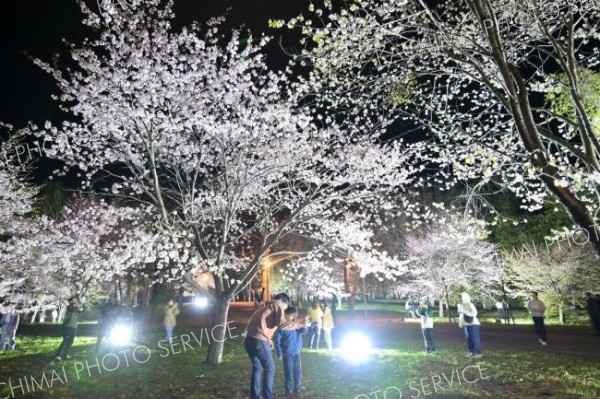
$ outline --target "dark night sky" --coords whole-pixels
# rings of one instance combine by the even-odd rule
[[[64,53],[65,48],[62,39],[77,43],[84,36],[85,32],[81,24],[81,12],[74,0],[3,0],[0,4],[0,91],[0,121],[11,123],[18,127],[30,120],[43,121],[57,116],[57,108],[50,99],[50,93],[56,92],[51,78],[32,64],[25,53],[50,61],[54,53],[60,52]],[[309,0],[175,0],[175,11],[178,23],[187,25],[194,21],[203,21],[210,17],[222,15],[229,9],[227,20],[227,27],[239,27],[243,25],[255,32],[268,31],[271,35],[278,36],[286,33],[287,29],[276,31],[268,29],[267,22],[269,18],[289,18],[296,15],[307,6]],[[273,42],[269,50],[271,63],[276,67],[282,67],[285,61],[277,43]],[[97,7],[95,0],[89,0],[92,6]],[[286,42],[292,47],[294,41],[291,39]]]
[[[60,121],[62,116],[50,95],[58,92],[51,77],[34,65],[26,54],[48,61],[52,60],[53,54],[60,53],[63,59],[68,59],[65,45],[61,40],[77,43],[86,35],[86,29],[81,23],[82,14],[75,0],[1,0],[0,8],[0,121],[11,124],[17,129],[26,125],[29,120],[41,125],[46,120]],[[244,27],[250,29],[253,33],[266,32],[276,38],[268,47],[269,63],[276,68],[283,68],[288,61],[278,43],[279,37],[283,35],[285,48],[298,48],[297,33],[291,33],[288,29],[274,30],[268,28],[267,23],[269,19],[288,19],[297,15],[308,6],[310,0],[175,0],[176,24],[187,25],[194,21],[204,22],[207,18],[227,14],[226,29]],[[37,165],[36,180],[43,181],[57,165],[53,162],[42,160]],[[91,7],[98,8],[96,0],[86,0]]]

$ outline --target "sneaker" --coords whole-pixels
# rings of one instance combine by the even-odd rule
[[[55,358],[54,359],[58,361],[62,361],[62,358],[59,356],[55,356]]]
[[[467,356],[469,357],[473,357],[474,355],[474,353],[470,352],[468,352]]]
[[[482,356],[482,354],[475,354],[471,357],[476,358],[481,358]]]
[[[541,343],[540,341],[541,345],[545,346],[546,344],[547,346],[547,342],[545,341],[541,341]]]
[[[73,358],[69,355],[65,355],[67,356],[64,358],[68,359],[72,359]]]

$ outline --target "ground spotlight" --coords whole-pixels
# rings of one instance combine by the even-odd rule
[[[198,296],[200,297],[195,297],[193,304],[197,307],[201,308],[205,308],[207,307],[209,303],[208,298],[203,296]]]
[[[120,345],[126,345],[131,342],[132,334],[132,329],[130,325],[122,324],[117,324],[110,329],[109,339],[111,344],[119,346]]]
[[[372,350],[372,346],[370,338],[366,334],[359,332],[350,332],[342,339],[340,347],[340,352],[343,357],[349,361],[358,363],[367,360],[370,355]]]

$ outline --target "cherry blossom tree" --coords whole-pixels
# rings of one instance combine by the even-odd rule
[[[33,211],[33,203],[36,190],[32,187],[23,182],[21,177],[7,169],[0,169],[0,235],[7,235],[18,234],[21,227],[21,222],[27,219],[25,217]]]
[[[384,125],[396,120],[413,121],[426,130],[420,142],[411,144],[417,161],[438,170],[433,180],[448,187],[459,181],[471,181],[479,191],[489,187],[511,190],[523,200],[523,207],[532,210],[539,209],[546,195],[552,195],[562,203],[576,225],[587,231],[591,243],[600,254],[600,235],[598,231],[600,152],[599,134],[589,105],[589,77],[600,68],[600,3],[594,0],[477,0],[430,2],[422,0],[364,0],[348,2],[335,10],[330,0],[325,0],[322,7],[311,5],[308,15],[294,18],[286,25],[301,27],[307,47],[297,61],[313,67],[310,77],[301,83],[307,93],[317,94],[317,103],[343,115],[356,126],[375,121]],[[573,112],[563,112],[552,105],[552,96],[560,93],[566,108]],[[273,26],[284,26],[285,21],[272,21]]]
[[[326,297],[334,295],[338,298],[348,297],[349,305],[352,309],[354,302],[353,297],[357,292],[359,279],[364,282],[365,276],[372,276],[379,281],[388,280],[394,280],[405,275],[407,271],[407,262],[387,253],[377,241],[375,235],[378,220],[370,213],[356,214],[349,211],[330,219],[314,221],[314,232],[312,238],[322,247],[311,252],[307,256],[295,258],[286,271],[287,278],[302,287],[302,293],[306,295]],[[351,289],[350,268],[354,273],[356,278]]]
[[[268,70],[261,51],[268,38],[242,40],[242,32],[233,32],[228,40],[218,33],[218,23],[213,21],[202,31],[197,25],[176,30],[172,26],[172,1],[162,7],[159,0],[132,0],[126,4],[106,4],[99,15],[80,3],[85,16],[84,23],[98,32],[98,36],[71,48],[72,61],[77,67],[60,69],[38,60],[36,64],[55,77],[61,94],[56,98],[72,117],[57,126],[49,122],[42,128],[32,127],[33,132],[48,139],[47,154],[65,162],[66,168],[80,170],[85,188],[104,178],[113,181],[111,194],[141,205],[153,222],[151,231],[162,237],[178,237],[172,247],[178,250],[190,245],[201,264],[171,261],[171,251],[162,251],[164,278],[183,278],[199,268],[213,272],[216,293],[214,323],[226,323],[230,300],[255,277],[264,256],[278,256],[291,251],[273,248],[289,234],[312,234],[308,229],[315,219],[326,219],[340,212],[340,207],[383,202],[388,187],[408,183],[414,168],[407,164],[399,146],[394,144],[383,145],[370,138],[352,134],[339,129],[331,118],[319,118],[298,105],[303,98],[291,90],[285,74]],[[224,339],[217,337],[211,343],[206,361],[211,364],[221,363]]]
[[[565,322],[564,311],[566,306],[581,297],[584,292],[594,290],[600,282],[600,273],[596,265],[596,258],[590,249],[574,245],[562,245],[556,241],[546,246],[533,243],[527,244],[520,248],[514,248],[510,251],[504,251],[503,258],[505,278],[514,288],[514,294],[527,299],[532,291],[538,291],[549,307],[555,307],[558,312],[558,318],[561,323]],[[552,272],[548,273],[549,268]]]
[[[327,298],[334,296],[337,298],[341,298],[343,294],[343,288],[342,269],[337,262],[318,259],[308,259],[298,258],[291,262],[283,271],[283,279],[291,288],[295,288],[299,297],[320,297]]]
[[[491,296],[502,275],[501,265],[497,261],[497,249],[494,244],[484,241],[486,234],[483,222],[468,218],[455,214],[447,214],[426,228],[406,236],[406,247],[410,273],[411,289],[427,296],[440,299],[440,315],[443,315],[443,301],[449,308],[450,304],[449,294],[456,288],[476,290],[479,297],[485,298]]]
[[[1,148],[4,155],[4,161],[0,166],[0,235],[2,239],[0,243],[0,259],[4,250],[5,245],[17,237],[25,236],[31,233],[32,227],[32,220],[31,215],[37,191],[34,187],[26,182],[26,165],[18,165],[14,158],[14,153],[7,153],[7,149],[13,148],[14,143],[10,140],[3,143]],[[0,261],[0,298],[6,298],[16,303],[20,300],[16,296],[22,289],[26,277],[7,262]]]
[[[148,250],[149,246],[135,244],[141,240],[136,224],[139,219],[138,211],[125,207],[115,207],[93,198],[80,196],[73,199],[56,220],[43,216],[34,224],[26,235],[14,236],[2,245],[2,262],[7,270],[21,278],[23,282],[22,288],[17,295],[21,295],[26,309],[35,300],[37,309],[53,304],[64,304],[72,297],[84,298],[93,294],[136,265]],[[144,254],[134,250],[145,250]]]

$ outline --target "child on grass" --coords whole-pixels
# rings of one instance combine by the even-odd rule
[[[427,354],[434,354],[436,350],[434,345],[433,338],[433,312],[431,304],[422,301],[416,311],[417,315],[420,316],[421,320],[422,334],[423,334],[425,347]]]
[[[278,357],[283,360],[285,383],[285,387],[286,395],[300,392],[302,375],[301,366],[300,353],[302,348],[303,342],[302,336],[308,333],[306,322],[303,328],[297,328],[295,321],[298,311],[294,306],[290,306],[285,311],[285,316],[286,322],[277,331],[275,335],[275,347]]]

